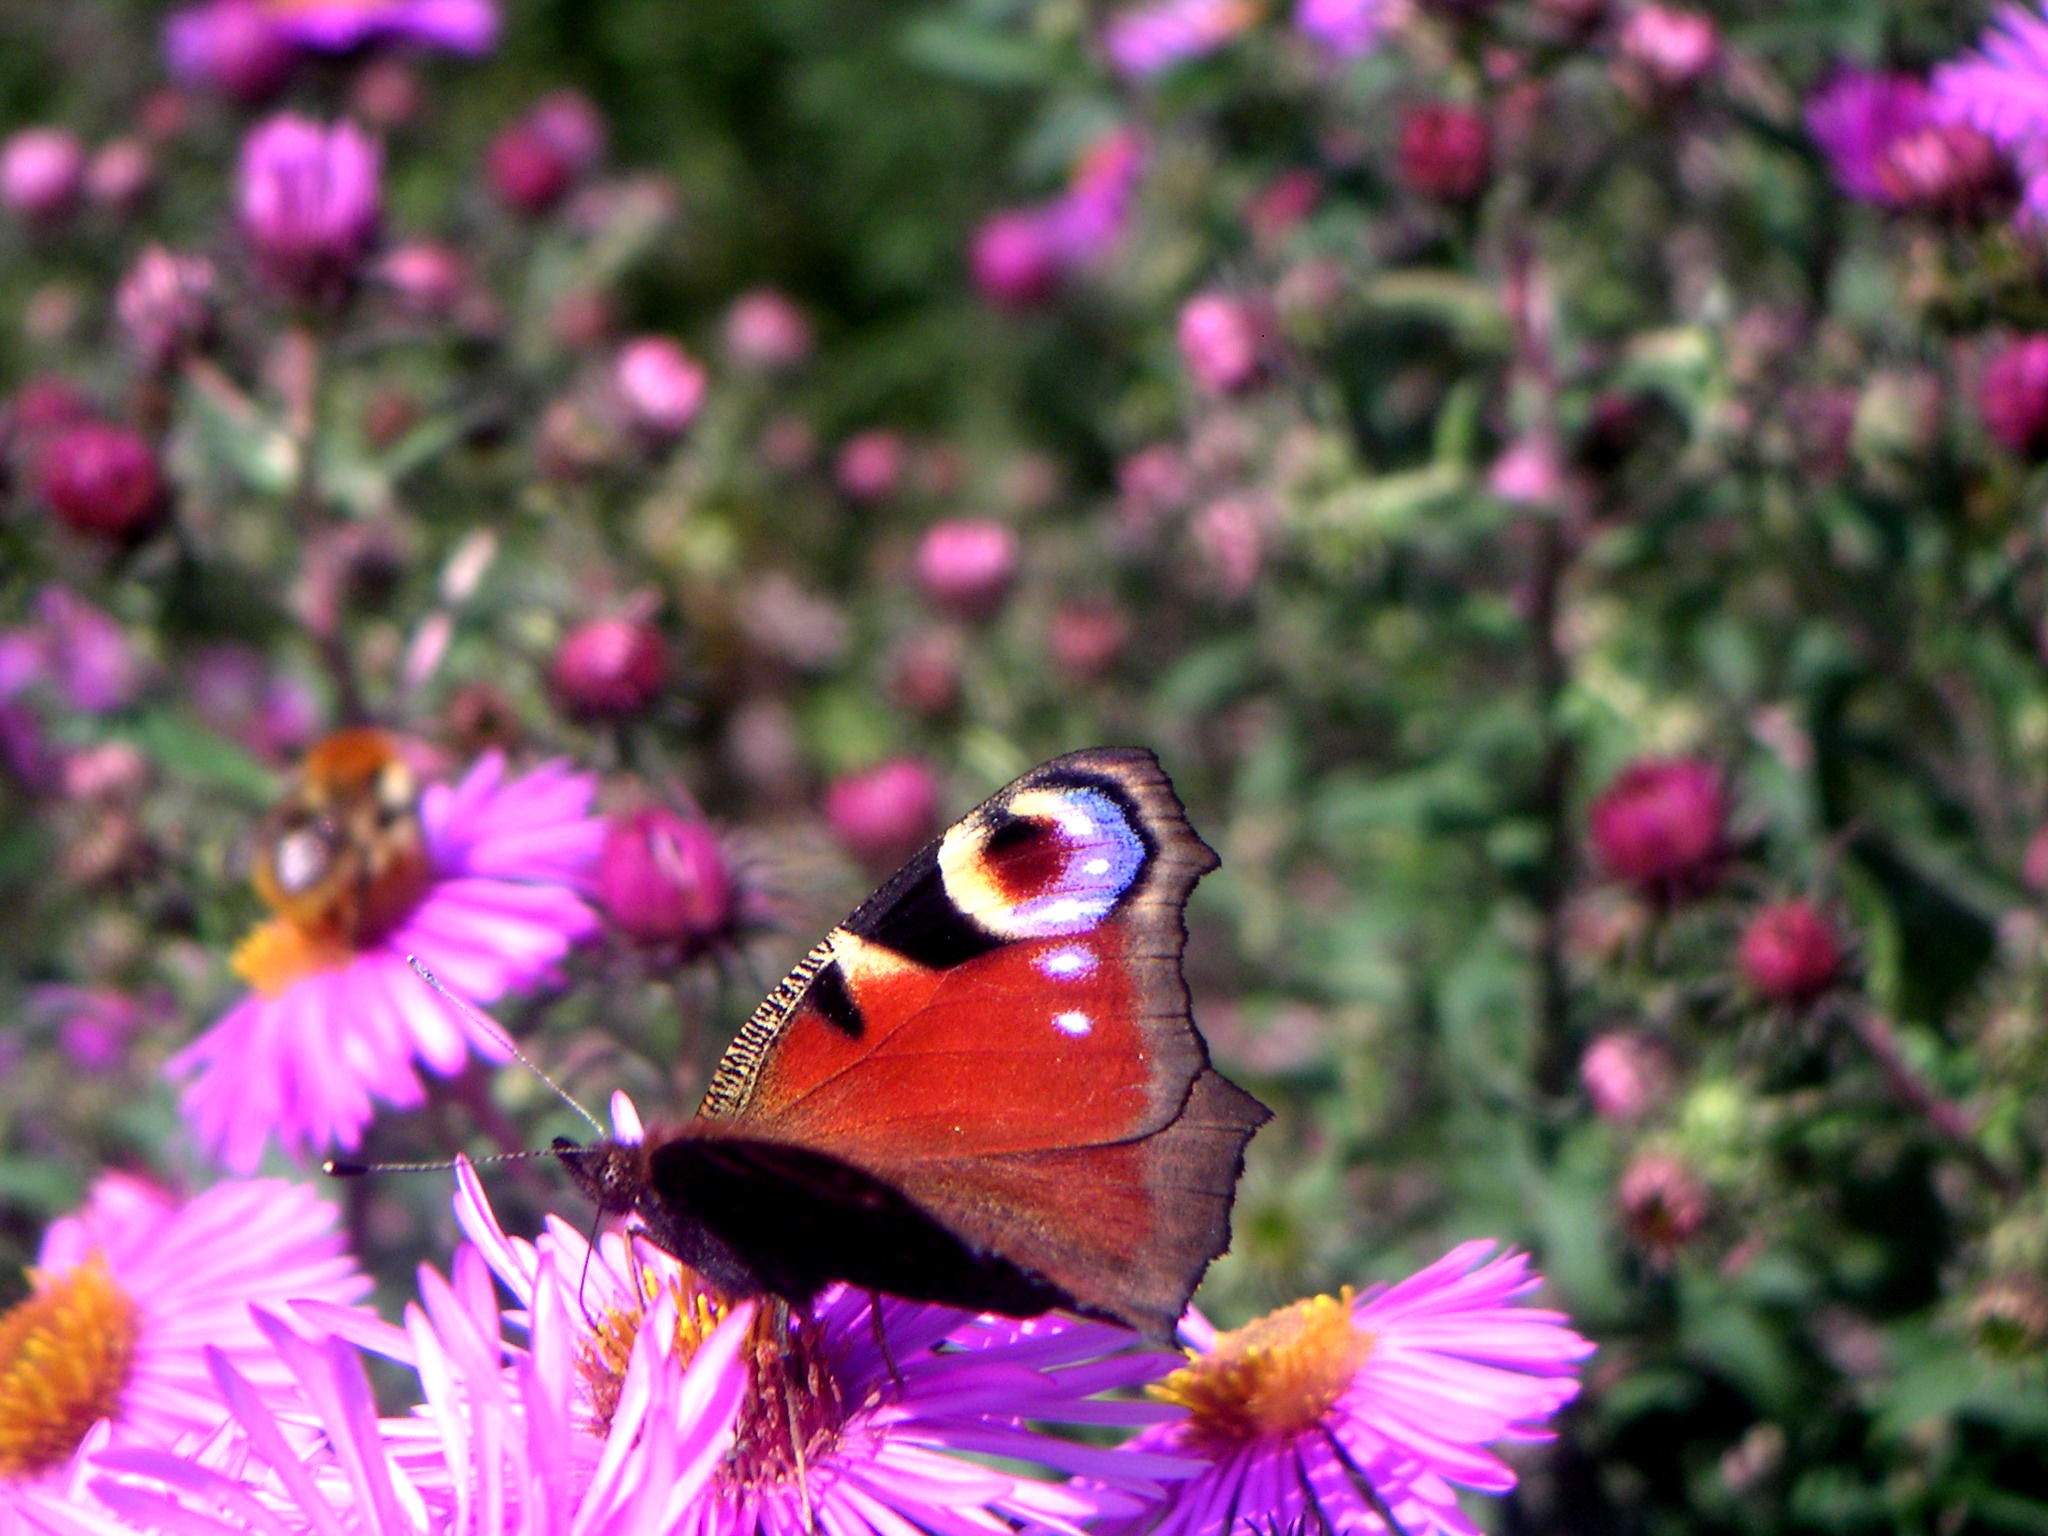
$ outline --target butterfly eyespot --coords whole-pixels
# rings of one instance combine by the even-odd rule
[[[1001,939],[1049,938],[1084,933],[1107,916],[1136,882],[1149,856],[1146,843],[1121,806],[1104,791],[1083,785],[1024,790],[993,816],[960,823],[943,839],[938,856],[948,897],[984,931]]]

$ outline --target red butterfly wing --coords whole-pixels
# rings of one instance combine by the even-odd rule
[[[1072,754],[1036,769],[964,818],[828,936],[739,1033],[687,1138],[772,1143],[828,1156],[897,1192],[968,1247],[1047,1280],[1080,1307],[1162,1334],[1170,1330],[1206,1264],[1228,1245],[1228,1210],[1248,1137],[1267,1116],[1262,1106],[1209,1069],[1181,976],[1182,908],[1196,879],[1215,865],[1149,752],[1101,750]],[[834,1274],[858,1279],[861,1257],[845,1254]]]

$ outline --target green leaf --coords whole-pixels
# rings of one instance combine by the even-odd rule
[[[1002,87],[1028,86],[1050,81],[1057,74],[1059,51],[1035,39],[985,28],[955,17],[929,16],[912,23],[902,36],[901,53],[911,63],[935,75],[966,84]]]

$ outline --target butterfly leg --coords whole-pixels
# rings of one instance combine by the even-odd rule
[[[888,1340],[881,1312],[883,1298],[880,1292],[869,1291],[869,1317],[872,1334],[893,1387],[899,1395],[904,1391],[904,1382],[893,1356]]]

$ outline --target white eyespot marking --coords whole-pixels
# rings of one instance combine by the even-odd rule
[[[1055,1015],[1053,1021],[1055,1027],[1065,1034],[1072,1037],[1080,1037],[1088,1035],[1092,1030],[1092,1020],[1086,1013],[1075,1010],[1068,1010]]]
[[[1084,873],[1095,877],[1099,877],[1109,874],[1112,868],[1111,863],[1107,858],[1097,857],[1086,860],[1082,866]]]
[[[1085,978],[1093,973],[1096,967],[1096,957],[1092,951],[1082,947],[1069,947],[1054,951],[1039,958],[1036,966],[1047,977],[1058,980]]]

